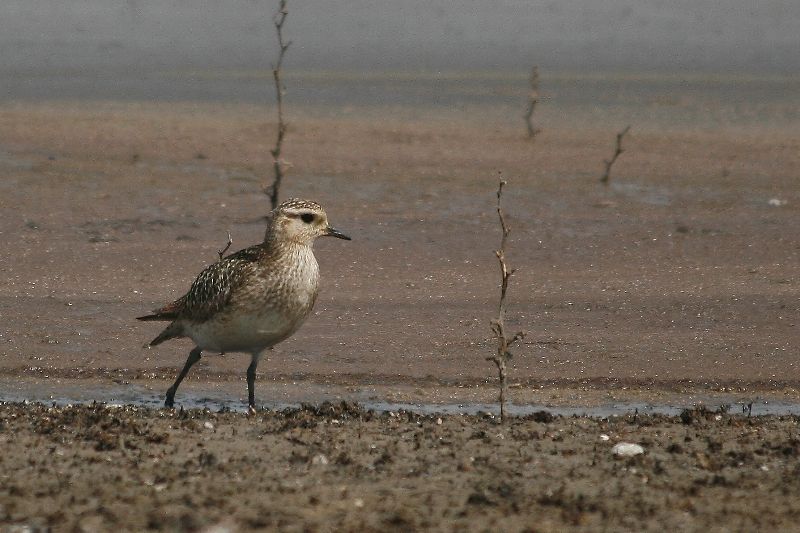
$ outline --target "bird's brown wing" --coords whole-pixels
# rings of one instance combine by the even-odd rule
[[[239,251],[209,266],[198,275],[185,295],[171,303],[155,311],[150,315],[139,317],[140,320],[175,320],[179,318],[186,318],[196,321],[206,321],[226,306],[230,300],[231,296],[253,265],[258,259],[262,251],[260,246],[254,246]]]
[[[253,246],[239,251],[207,267],[196,279],[185,296],[182,309],[179,315],[198,321],[206,321],[226,306],[229,302],[233,293],[252,268],[259,257],[261,251],[260,246]]]

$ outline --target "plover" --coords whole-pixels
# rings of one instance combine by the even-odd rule
[[[319,269],[312,248],[317,237],[329,236],[350,240],[347,236],[328,225],[326,213],[318,203],[307,200],[290,199],[277,206],[269,215],[264,241],[230,255],[209,266],[198,275],[187,293],[173,302],[137,319],[147,321],[170,321],[169,325],[148,345],[155,346],[169,339],[189,337],[195,344],[174,384],[166,392],[165,406],[172,407],[176,390],[191,368],[201,358],[202,351],[250,353],[251,361],[247,370],[248,402],[250,413],[255,410],[254,383],[257,366],[264,351],[291,336],[303,323],[311,311],[318,293]]]

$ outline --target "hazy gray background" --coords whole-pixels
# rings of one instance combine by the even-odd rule
[[[290,0],[286,34],[294,43],[286,63],[289,70],[526,70],[534,63],[546,70],[601,71],[687,71],[795,74],[800,70],[800,0],[538,0],[534,1],[374,0]],[[1,0],[0,5],[0,98],[26,98],[91,95],[129,98],[214,97],[214,90],[198,72],[250,71],[268,68],[277,50],[271,19],[278,1],[248,0]],[[162,77],[168,71],[182,80],[171,89]],[[191,75],[195,88],[184,82]]]

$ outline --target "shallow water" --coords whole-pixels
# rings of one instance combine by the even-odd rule
[[[134,406],[152,408],[163,407],[163,391],[155,391],[135,385],[109,387],[100,385],[93,385],[88,389],[84,386],[69,385],[55,389],[38,386],[25,386],[13,391],[6,389],[0,393],[0,403],[34,402],[62,406],[99,402],[112,406]],[[639,414],[677,416],[685,409],[700,405],[704,405],[713,410],[719,409],[726,410],[731,414],[748,414],[748,402],[733,398],[704,398],[693,397],[694,401],[681,405],[674,403],[654,403],[638,401],[616,401],[593,406],[533,404],[507,404],[507,412],[513,416],[526,416],[543,410],[557,416],[583,416],[595,418],[605,418]],[[340,394],[320,389],[312,391],[303,401],[265,401],[259,402],[262,409],[276,410],[298,407],[302,404],[317,404],[327,401],[354,401],[366,409],[382,412],[408,411],[428,415],[468,415],[483,414],[500,415],[497,403],[436,403],[383,401],[366,392]],[[226,391],[181,392],[176,406],[185,409],[206,409],[212,411],[247,412],[245,403],[235,399]],[[751,414],[755,416],[772,415],[800,415],[800,403],[753,399]]]

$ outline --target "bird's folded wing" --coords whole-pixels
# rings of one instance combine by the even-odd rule
[[[200,273],[183,299],[183,308],[179,314],[191,320],[207,320],[226,307],[229,303],[232,295],[241,282],[249,273],[257,257],[258,250],[254,247],[242,250],[220,261],[209,266]]]

